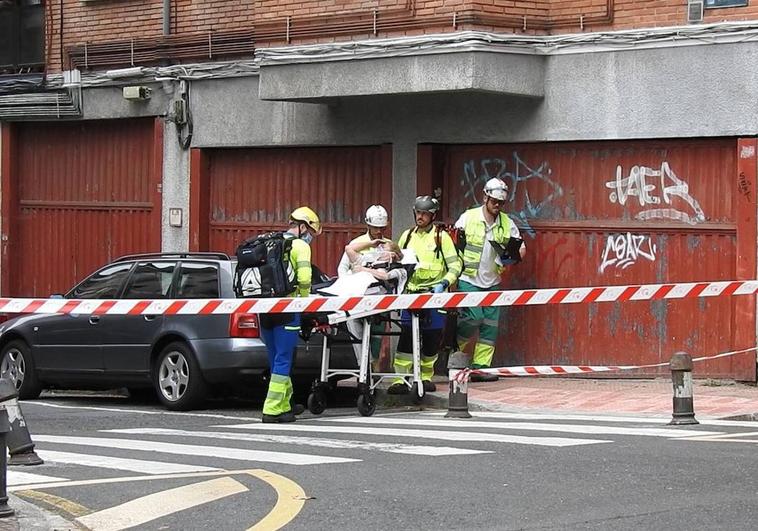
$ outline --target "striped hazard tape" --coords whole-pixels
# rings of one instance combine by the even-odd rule
[[[595,287],[533,289],[463,293],[459,292],[434,294],[430,293],[393,295],[379,295],[348,297],[322,297],[254,299],[110,300],[0,298],[1,313],[141,315],[188,315],[244,313],[303,313],[340,311],[354,313],[407,309],[414,310],[444,308],[484,307],[638,301],[745,295],[755,294],[758,290],[758,280],[728,281]]]
[[[500,376],[538,376],[553,375],[582,374],[628,370],[662,367],[668,366],[669,362],[639,365],[597,366],[568,366],[564,365],[558,366],[547,365],[539,366],[521,366],[479,369],[463,369],[454,373],[451,378],[459,382],[467,381],[472,374],[492,374]],[[751,347],[744,349],[736,350],[692,359],[693,362],[697,362],[727,357],[742,353],[757,351],[758,347]]]

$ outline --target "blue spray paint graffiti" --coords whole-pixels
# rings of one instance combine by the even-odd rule
[[[460,182],[466,201],[479,205],[481,201],[484,183],[494,177],[502,179],[509,187],[509,195],[508,202],[511,207],[506,209],[509,215],[515,222],[521,231],[533,238],[537,235],[527,219],[540,217],[540,213],[557,198],[563,196],[563,188],[551,179],[552,171],[546,161],[533,168],[524,162],[517,152],[513,152],[512,157],[511,170],[507,161],[500,158],[488,158],[477,161],[471,160],[464,163],[463,174]],[[526,181],[532,179],[539,179],[549,186],[550,192],[541,199],[537,200],[531,196],[525,185]],[[516,205],[524,205],[518,210]]]

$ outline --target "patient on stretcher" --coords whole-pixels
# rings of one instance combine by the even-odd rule
[[[339,296],[375,295],[393,293],[402,293],[408,278],[416,263],[415,254],[402,251],[397,244],[389,240],[378,239],[369,241],[348,244],[345,249],[350,265],[348,274],[341,276],[330,286],[319,290],[321,293]],[[363,327],[363,319],[359,318],[346,321],[347,328],[356,341],[362,337]],[[370,351],[374,364],[378,358],[381,342],[381,336],[373,336]],[[376,322],[372,326],[372,334],[384,331],[384,323]],[[354,347],[357,361],[360,365],[361,349],[361,342],[355,342]]]

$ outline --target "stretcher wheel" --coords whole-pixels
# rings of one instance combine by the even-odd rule
[[[362,394],[358,397],[357,402],[357,408],[359,413],[363,416],[372,416],[376,409],[376,404],[375,395],[372,393],[368,393],[366,394]]]
[[[307,405],[308,409],[312,414],[317,415],[322,414],[325,410],[327,401],[325,393],[322,391],[318,390],[310,393],[307,400]]]
[[[421,388],[421,396],[418,392],[419,384],[418,382],[413,382],[410,393],[411,392],[413,403],[417,405],[421,404],[424,396],[423,385]]]

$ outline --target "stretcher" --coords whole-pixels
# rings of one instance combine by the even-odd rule
[[[320,377],[313,385],[307,401],[307,407],[312,414],[319,415],[325,411],[330,377],[344,376],[357,378],[359,396],[355,404],[361,416],[372,416],[376,408],[376,389],[384,379],[402,380],[410,389],[415,402],[420,403],[424,395],[423,385],[421,381],[420,348],[421,344],[419,314],[411,312],[411,320],[413,351],[412,355],[413,367],[411,374],[388,372],[372,372],[370,364],[371,319],[386,315],[384,322],[389,322],[390,326],[397,325],[398,320],[391,317],[385,309],[357,314],[342,313],[328,315],[328,326],[332,327],[354,319],[363,320],[362,338],[351,337],[353,342],[360,342],[361,350],[358,369],[344,369],[330,368],[330,343],[332,339],[328,329],[322,326],[318,332],[323,333]],[[400,333],[391,331],[379,335],[397,335]]]
[[[411,312],[411,321],[413,350],[412,354],[413,368],[411,374],[388,372],[371,372],[371,321],[376,319],[389,324],[390,330],[376,335],[387,336],[397,336],[401,332],[392,330],[393,326],[399,327],[399,319],[392,317],[392,311],[382,310],[352,313],[348,312],[337,312],[327,315],[324,324],[315,330],[323,335],[322,344],[320,376],[314,383],[307,401],[307,407],[311,413],[318,415],[325,411],[330,377],[356,377],[359,394],[356,405],[360,414],[364,416],[372,416],[376,408],[376,388],[386,379],[400,380],[408,386],[416,403],[420,403],[424,395],[421,373],[420,354],[421,342],[419,316],[417,312]],[[352,320],[361,320],[363,325],[361,338],[349,333],[351,343],[361,345],[357,369],[344,369],[330,368],[330,349],[334,336],[331,332],[337,327]]]

